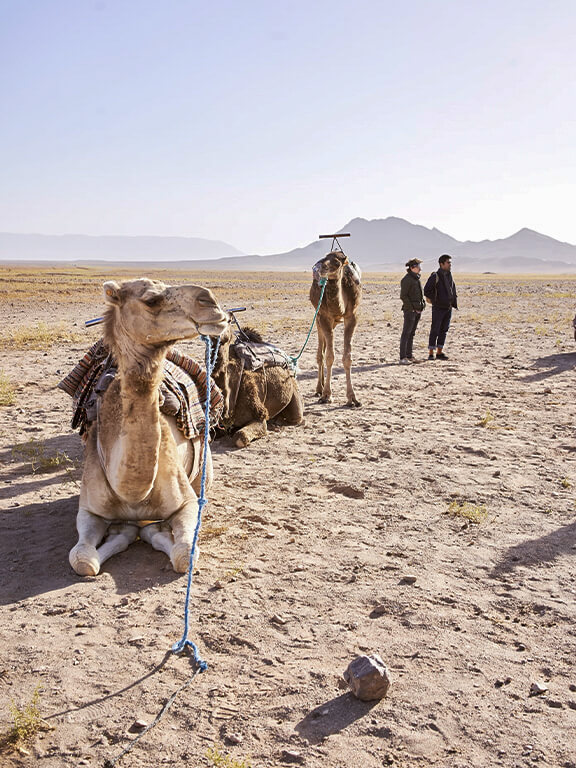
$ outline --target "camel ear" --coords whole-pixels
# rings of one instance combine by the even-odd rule
[[[120,288],[119,284],[114,281],[108,281],[103,284],[104,296],[106,302],[112,304],[120,304]]]

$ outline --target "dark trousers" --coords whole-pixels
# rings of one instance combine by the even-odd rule
[[[421,316],[421,313],[411,311],[403,310],[404,317],[403,328],[400,341],[400,359],[411,358],[413,354],[413,341],[416,329]]]
[[[451,319],[452,311],[451,307],[445,308],[434,306],[432,308],[432,316],[430,333],[429,338],[429,351],[444,346]]]

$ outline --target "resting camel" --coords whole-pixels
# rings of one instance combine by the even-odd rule
[[[322,302],[317,317],[318,346],[317,353],[318,374],[316,394],[320,396],[319,403],[332,402],[331,375],[335,356],[334,345],[334,329],[338,323],[344,322],[344,348],[342,360],[346,375],[347,393],[347,406],[360,407],[360,403],[356,398],[351,379],[352,351],[352,342],[358,319],[361,296],[360,274],[356,264],[352,267],[345,254],[340,251],[333,251],[315,264],[313,270],[313,280],[309,295],[312,304],[317,307],[321,293],[320,278],[328,278]]]
[[[117,374],[100,400],[97,419],[89,425],[86,433],[85,460],[77,518],[78,542],[70,552],[69,561],[76,573],[85,576],[98,574],[102,563],[113,555],[126,549],[138,536],[169,556],[175,572],[185,573],[188,568],[192,542],[198,516],[197,496],[201,477],[190,478],[201,444],[201,438],[187,439],[178,429],[174,418],[165,416],[159,409],[159,391],[166,354],[174,342],[202,334],[217,336],[226,328],[227,318],[208,289],[192,285],[168,286],[160,282],[143,278],[118,285],[114,280],[103,284],[107,306],[104,319],[104,341],[116,361]],[[152,525],[141,527],[142,521],[157,521]],[[212,469],[208,454],[208,478]]]
[[[225,430],[234,432],[234,440],[237,447],[245,447],[253,440],[263,437],[267,434],[267,420],[276,419],[287,425],[300,425],[303,421],[303,403],[295,377],[285,365],[265,365],[254,370],[247,369],[232,344],[234,336],[232,329],[232,317],[226,330],[221,336],[220,347],[213,373],[214,380],[223,393],[225,401],[222,423]],[[263,344],[262,338],[255,330],[245,327],[242,331],[241,340]]]

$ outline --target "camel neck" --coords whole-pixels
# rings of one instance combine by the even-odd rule
[[[113,488],[119,497],[130,503],[138,503],[148,496],[152,489],[157,472],[161,438],[161,429],[158,394],[158,389],[162,380],[164,352],[142,366],[141,361],[118,359],[118,380],[120,385],[121,423],[116,425],[114,444],[105,446],[109,477]],[[106,443],[105,439],[100,443]]]

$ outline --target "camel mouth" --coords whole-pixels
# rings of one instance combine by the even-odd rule
[[[197,328],[200,335],[214,337],[220,337],[225,330],[227,329],[228,325],[228,321],[224,320],[217,323],[198,323]]]

